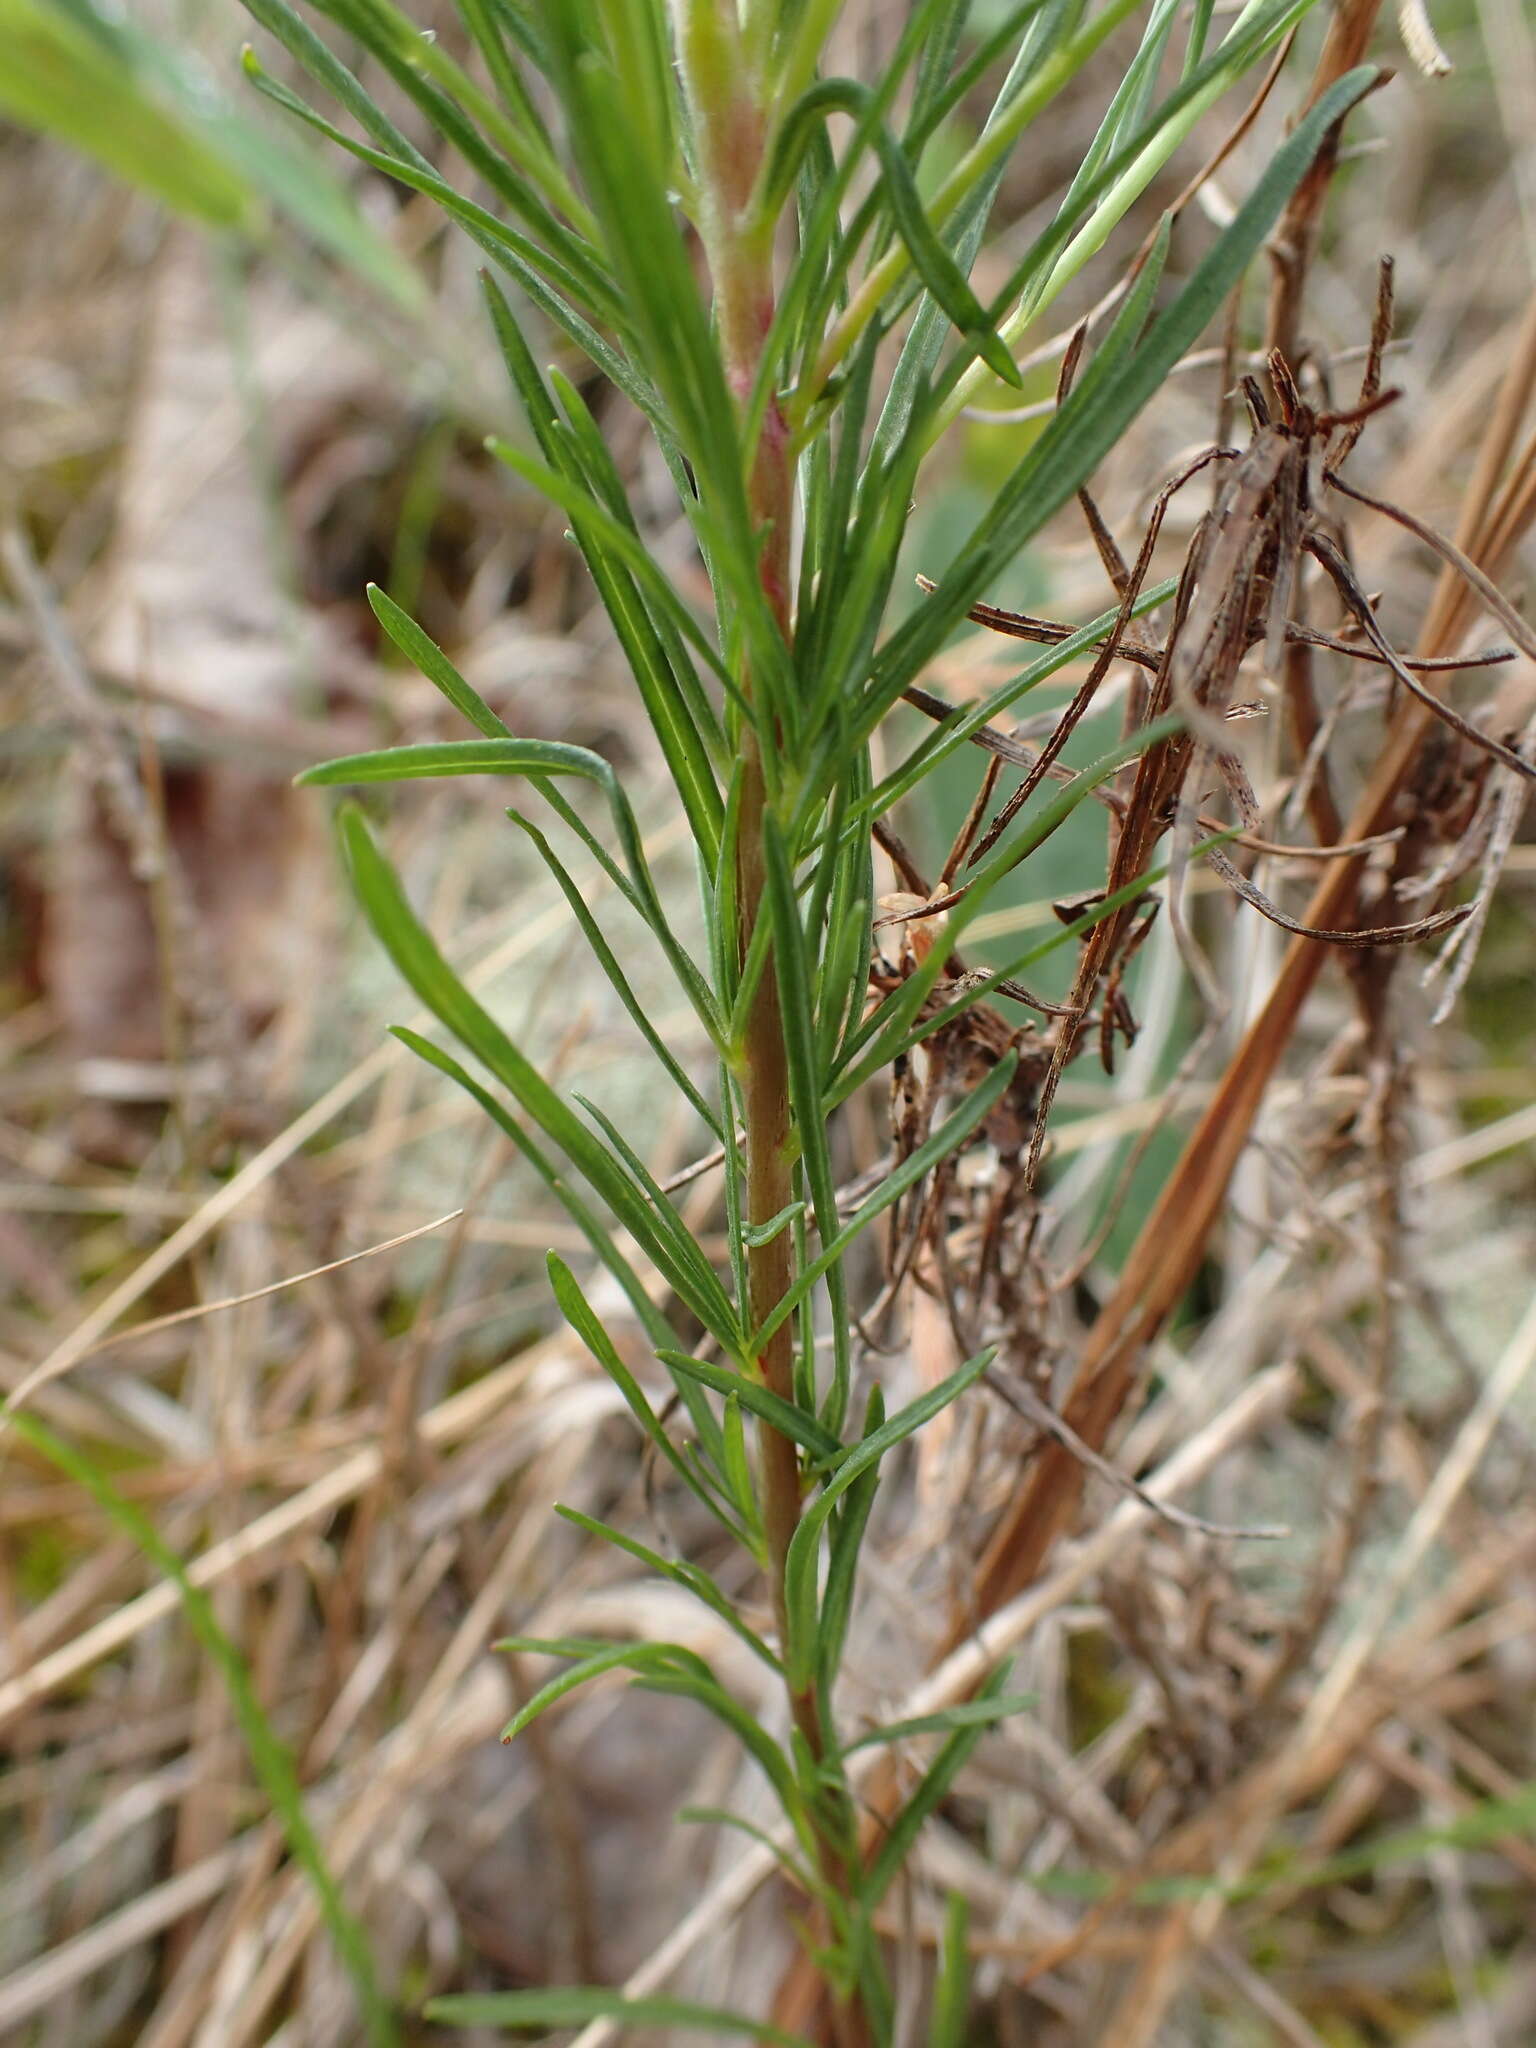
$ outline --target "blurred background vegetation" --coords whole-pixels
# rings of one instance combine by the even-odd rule
[[[423,200],[317,147],[241,84],[238,52],[255,27],[237,5],[0,0],[0,651],[0,1380],[62,1359],[37,1413],[92,1453],[202,1577],[270,1718],[299,1757],[317,1831],[405,1992],[623,1975],[661,1941],[729,1851],[668,1822],[681,1797],[731,1805],[730,1767],[676,1711],[593,1696],[513,1758],[495,1742],[523,1679],[486,1646],[513,1622],[573,1634],[643,1600],[678,1633],[665,1587],[631,1583],[546,1513],[554,1496],[615,1519],[644,1514],[646,1480],[610,1389],[553,1329],[541,1254],[575,1235],[498,1137],[382,1037],[407,1006],[341,888],[321,803],[289,782],[312,759],[449,729],[435,693],[380,638],[362,588],[374,578],[419,619],[515,731],[596,746],[646,786],[651,739],[559,519],[482,454],[485,434],[520,432],[478,307],[474,249]],[[8,1441],[0,1515],[0,2039],[57,2047],[352,2043],[359,2023],[302,1874],[286,1861],[218,1670],[159,1569],[83,1488]],[[1531,1403],[1502,1432],[1485,1493],[1452,1524],[1386,1676],[1405,1696],[1320,1791],[1289,1847],[1314,1856],[1482,1811],[1482,1832],[1253,1905],[1181,2009],[1173,2043],[1512,2044],[1536,2039],[1531,1812]],[[1434,24],[1455,71],[1423,78],[1384,29],[1378,54],[1401,74],[1359,117],[1309,294],[1308,333],[1336,352],[1364,341],[1382,252],[1397,258],[1400,402],[1371,432],[1372,487],[1447,526],[1536,273],[1536,36],[1521,0],[1441,0]],[[1417,1053],[1417,1259],[1426,1294],[1400,1337],[1409,1368],[1374,1538],[1385,1556],[1529,1294],[1533,1242],[1532,847],[1521,838],[1462,1007]],[[1301,1358],[1309,1397],[1213,1488],[1215,1508],[1297,1524],[1295,1543],[1193,1566],[1250,1604],[1291,1599],[1329,1501],[1325,1466],[1381,1296],[1368,1253],[1297,1186],[1239,1180],[1202,1337],[1224,1361]],[[666,1174],[689,1162],[698,1132],[655,1118],[635,1034],[601,981],[573,980],[570,912],[495,804],[453,786],[390,798],[391,841],[418,902],[566,1084],[590,1086]],[[1027,1674],[1061,1750],[1129,1773],[1157,1735],[1152,1696],[1220,1721],[1225,1668],[1194,1698],[1137,1643],[1110,1582],[1068,1613]],[[1018,1989],[1015,1972],[1068,1924],[963,1810],[943,1839],[946,1877],[996,1908],[982,1985],[998,2042],[1096,2040],[1071,1991]],[[1149,1036],[1117,1079],[1075,1069],[1064,1086],[1056,1187],[1099,1204],[1171,1076],[1189,1026],[1165,946],[1140,963]],[[968,417],[924,476],[909,566],[938,567],[1034,426]],[[1174,378],[1098,481],[1103,503],[1132,514],[1215,421],[1214,367]],[[912,1526],[885,1531],[884,1569],[942,1587],[986,1509],[921,1471]],[[1082,527],[1064,519],[994,599],[1079,620],[1107,601]],[[986,928],[1011,949],[1073,885],[1082,843],[1063,833]],[[1322,29],[1312,20],[1277,92],[1207,200],[1217,214],[1284,132]],[[1363,578],[1412,618],[1434,568],[1378,527],[1363,533]],[[750,1917],[698,1966],[743,2006],[775,1976]],[[1307,1066],[1345,1012],[1325,991],[1267,1144],[1284,1156],[1283,1114],[1326,1104],[1328,1080]],[[973,1797],[1027,1808],[1043,1762],[996,1737]],[[1231,116],[1219,112],[1138,206],[1109,253],[1132,249]],[[931,861],[970,803],[975,771],[959,760],[909,834]],[[680,821],[656,798],[639,806],[661,878],[685,904],[692,885]],[[1003,188],[998,217],[1031,233],[1060,169],[1025,155]],[[843,22],[849,71],[890,41],[898,0],[853,0]],[[932,687],[967,696],[1007,658],[973,634],[940,658]],[[595,382],[585,392],[643,494],[647,455],[633,419]],[[1261,987],[1279,935],[1240,924],[1224,958],[1239,987]],[[1073,162],[1099,111],[1092,69],[1043,144]],[[1065,1862],[1105,1868],[1104,1828],[1057,1821]],[[634,974],[664,1033],[686,1027],[645,952]],[[850,1158],[881,1155],[880,1100],[852,1106]],[[238,1301],[108,1348],[111,1328]],[[1137,1187],[1157,1185],[1181,1124],[1146,1152]],[[1299,1287],[1319,1313],[1303,1342],[1284,1318]],[[347,1266],[331,1263],[434,1224],[423,1236]],[[1054,365],[1026,379],[1025,402],[1050,397]],[[1503,1559],[1458,1605],[1458,1574]],[[461,41],[448,6],[420,19]],[[1091,266],[1066,314],[1104,287]]]

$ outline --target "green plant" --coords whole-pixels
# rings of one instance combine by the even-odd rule
[[[465,63],[385,0],[325,0],[319,11],[356,42],[472,171],[493,205],[465,197],[283,0],[246,4],[368,138],[348,135],[248,58],[257,85],[368,164],[437,201],[480,245],[518,303],[487,272],[486,305],[528,424],[528,446],[492,445],[511,471],[562,507],[627,659],[695,844],[708,947],[695,959],[650,871],[629,796],[607,761],[576,746],[517,739],[388,596],[372,593],[382,628],[474,725],[479,737],[332,760],[304,779],[333,785],[486,774],[516,778],[587,846],[667,961],[717,1059],[710,1089],[661,1043],[589,910],[577,911],[595,959],[721,1155],[729,1264],[720,1271],[626,1138],[592,1105],[566,1102],[448,967],[356,807],[341,815],[346,854],[365,912],[406,980],[489,1079],[413,1032],[400,1036],[478,1099],[564,1203],[632,1306],[689,1422],[690,1441],[677,1442],[565,1264],[549,1259],[556,1300],[676,1479],[762,1568],[774,1629],[757,1630],[707,1574],[582,1517],[582,1524],[696,1593],[783,1682],[791,1732],[782,1742],[758,1726],[702,1659],[675,1644],[519,1640],[513,1647],[569,1660],[512,1722],[509,1736],[581,1683],[612,1670],[700,1703],[736,1735],[769,1781],[786,1821],[781,1861],[814,1907],[807,1934],[846,2044],[888,2040],[893,2010],[873,1918],[914,1837],[989,1722],[1021,1708],[997,1673],[975,1701],[924,1727],[941,1745],[872,1858],[862,1842],[837,1704],[860,1546],[888,1454],[982,1377],[987,1352],[890,1417],[877,1385],[855,1413],[851,1263],[870,1227],[1004,1108],[1019,1058],[1010,1048],[850,1214],[841,1210],[828,1124],[858,1086],[980,1003],[1004,976],[939,990],[945,964],[994,889],[1108,776],[1177,728],[1155,720],[1022,818],[979,865],[924,963],[867,1004],[874,899],[871,828],[943,759],[1114,624],[1112,613],[1039,656],[980,705],[949,716],[877,783],[869,740],[974,602],[1081,486],[1229,296],[1323,144],[1375,75],[1352,71],[1314,105],[1179,289],[1163,292],[1168,223],[1125,277],[1116,314],[1069,391],[916,612],[881,638],[920,465],[980,378],[1017,379],[1012,348],[1107,237],[1207,107],[1290,33],[1310,0],[1252,0],[1214,43],[1208,3],[1180,22],[1174,0],[1030,0],[971,35],[964,0],[925,0],[911,9],[884,75],[871,84],[824,75],[837,0],[546,0],[462,0]],[[986,305],[969,281],[1008,156],[1115,31],[1140,14],[1142,35],[1056,213]],[[589,363],[646,417],[695,537],[716,604],[702,621],[656,555],[588,405],[569,374],[538,367],[530,320]],[[541,2024],[613,2007],[611,1995],[522,1994],[437,2004],[437,2017]],[[926,201],[927,157],[949,118],[996,70],[1003,74],[977,136]],[[958,2039],[963,1928],[949,1942],[934,2038]],[[1150,878],[1142,875],[1005,973],[1116,913]],[[545,833],[514,813],[576,907],[579,899]],[[609,824],[598,832],[568,792],[573,781],[597,792]],[[667,2018],[722,2028],[721,2014],[668,2005]]]

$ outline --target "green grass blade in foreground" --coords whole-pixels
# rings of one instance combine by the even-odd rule
[[[259,225],[262,208],[258,194],[185,119],[163,104],[127,72],[120,57],[58,7],[33,0],[0,0],[0,36],[6,53],[0,68],[0,107],[17,122],[85,151],[118,175],[185,216],[214,229],[252,231]]]
[[[1084,483],[1212,319],[1260,247],[1332,129],[1380,79],[1378,71],[1362,66],[1338,81],[1281,145],[1247,201],[1175,299],[1112,376],[1096,375],[1097,356],[971,534],[928,603],[891,637],[881,652],[868,696],[875,721],[937,651],[978,594]]]
[[[543,1134],[564,1152],[710,1333],[732,1353],[739,1349],[742,1333],[722,1289],[700,1291],[692,1268],[677,1261],[673,1248],[623,1166],[588,1129],[454,973],[414,913],[397,876],[373,842],[360,812],[347,806],[340,817],[341,833],[356,893],[374,931],[417,996],[510,1093]]]
[[[248,1668],[237,1647],[225,1633],[206,1594],[191,1582],[184,1564],[140,1509],[121,1495],[94,1461],[26,1412],[13,1412],[7,1420],[24,1440],[93,1496],[111,1520],[176,1588],[189,1626],[224,1682],[245,1748],[285,1836],[289,1852],[312,1888],[323,1921],[355,1988],[370,2048],[396,2048],[402,2036],[379,1984],[365,1933],[347,1909],[304,1808],[303,1793],[291,1754],[274,1730],[260,1702]]]
[[[728,2010],[665,1997],[628,1999],[620,1992],[602,1988],[559,1989],[453,1995],[431,2000],[424,2009],[427,2020],[457,2027],[504,2027],[516,2031],[542,2031],[577,2027],[610,2018],[633,2028],[671,2028],[730,2036],[742,2036],[780,2048],[811,2048],[805,2038]]]
[[[816,1641],[817,1578],[822,1530],[841,1498],[865,1473],[877,1467],[887,1453],[948,1406],[981,1376],[996,1354],[992,1346],[965,1363],[941,1383],[878,1426],[847,1453],[823,1492],[807,1507],[788,1547],[785,1569],[785,1604],[789,1619],[790,1642],[784,1646],[787,1672],[792,1687],[809,1683],[819,1651]]]

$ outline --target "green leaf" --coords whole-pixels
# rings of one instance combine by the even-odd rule
[[[707,1675],[708,1667],[691,1652],[674,1643],[609,1643],[577,1652],[569,1645],[536,1638],[512,1637],[497,1642],[493,1647],[506,1653],[542,1655],[576,1655],[576,1661],[537,1690],[505,1725],[500,1739],[508,1744],[551,1707],[587,1683],[614,1670],[624,1670],[637,1678],[659,1669],[671,1670],[696,1666]]]
[[[841,1663],[852,1612],[858,1562],[865,1530],[879,1489],[879,1471],[877,1462],[863,1472],[846,1492],[837,1514],[833,1517],[825,1584],[822,1592],[817,1629],[818,1682],[824,1699],[830,1701]],[[885,1423],[883,1390],[877,1384],[871,1391],[865,1420],[864,1441],[877,1434]]]
[[[816,999],[812,950],[801,922],[789,854],[776,820],[768,813],[762,822],[766,888],[764,901],[773,935],[773,971],[777,979],[795,1139],[811,1197],[816,1230],[824,1247],[839,1231],[836,1180],[822,1109],[824,1089],[816,1027]],[[834,1328],[846,1332],[851,1320],[840,1265],[827,1268],[830,1312]],[[846,1384],[848,1369],[845,1355],[836,1376],[839,1388]]]
[[[875,1911],[898,1872],[904,1868],[923,1823],[938,1806],[985,1732],[985,1722],[957,1728],[934,1759],[905,1806],[891,1824],[869,1866],[859,1890],[866,1913]],[[980,1702],[1000,1692],[1009,1672],[1006,1665],[989,1675],[977,1696]]]
[[[571,2028],[610,2018],[634,2028],[669,2028],[744,2036],[782,2048],[810,2048],[804,2038],[728,2010],[666,1997],[628,1999],[621,1992],[600,1988],[570,1988],[444,1996],[430,2001],[424,2009],[427,2020],[456,2027],[501,2026],[517,2031]]]
[[[701,1293],[691,1267],[679,1264],[667,1237],[620,1163],[604,1148],[453,972],[414,914],[396,875],[373,843],[361,813],[346,806],[339,823],[357,895],[373,929],[418,997],[506,1088],[543,1133],[560,1147],[641,1245],[693,1313],[728,1349],[741,1341],[734,1313],[720,1288]]]
[[[440,647],[376,583],[366,585],[367,599],[383,630],[417,668],[468,721],[489,739],[512,739],[510,731],[446,657]]]
[[[683,1483],[714,1515],[721,1512],[716,1500],[682,1456],[655,1413],[638,1380],[625,1363],[616,1345],[587,1301],[570,1270],[555,1252],[546,1253],[546,1266],[556,1300],[566,1321],[614,1383],[646,1437]],[[706,1415],[706,1439],[713,1455],[719,1452],[719,1433],[712,1416]]]
[[[963,1728],[992,1726],[1037,1704],[1036,1695],[999,1693],[962,1702],[948,1708],[886,1725],[868,1732],[843,1747],[845,1757],[872,1746],[882,1746],[933,1733],[950,1733]]]
[[[836,1461],[844,1454],[845,1444],[811,1415],[785,1401],[745,1374],[670,1349],[658,1354],[672,1370],[736,1401],[780,1433],[794,1440],[820,1461]]]
[[[828,1111],[897,1055],[907,1030],[936,985],[967,924],[981,913],[991,889],[1059,829],[1074,809],[1121,765],[1179,730],[1183,720],[1172,714],[1148,725],[1083,772],[976,872],[961,903],[952,911],[943,939],[932,947],[927,959],[876,1007],[847,1041],[843,1069],[829,1098]],[[960,1000],[960,1009],[970,1008],[976,991],[968,989]],[[917,1038],[930,1035],[934,1021],[926,1017]],[[1071,933],[1057,933],[1046,947],[1059,943]],[[1105,914],[1100,905],[1092,921]]]
[[[300,786],[354,785],[481,774],[538,777],[569,776],[595,783],[605,794],[624,854],[634,901],[666,952],[667,958],[711,1038],[719,1045],[719,1020],[709,987],[674,936],[654,884],[630,803],[609,764],[588,749],[560,742],[486,738],[472,741],[442,742],[373,751],[316,764],[295,778]]]
[[[929,2048],[965,2048],[969,2005],[970,1975],[968,1941],[968,1902],[964,1893],[956,1890],[947,1894],[945,1924],[929,2029]]]
[[[669,1198],[636,1151],[605,1113],[586,1096],[573,1092],[573,1098],[597,1124],[608,1142],[612,1155],[628,1172],[640,1198],[645,1202],[657,1228],[663,1233],[680,1268],[691,1270],[698,1297],[711,1303],[718,1322],[729,1328],[735,1328],[735,1312],[703,1250],[676,1211]]]
[[[1362,66],[1337,82],[1280,146],[1253,192],[1174,301],[1124,359],[1107,360],[1103,347],[979,522],[931,599],[883,647],[868,698],[877,717],[937,651],[951,628],[981,591],[1082,485],[1205,328],[1242,275],[1335,124],[1380,80],[1376,70]]]
[[[28,1444],[91,1494],[114,1523],[176,1589],[189,1627],[225,1685],[247,1754],[282,1830],[289,1852],[313,1891],[321,1918],[354,1985],[370,2048],[397,2048],[400,2036],[396,2018],[378,1983],[373,1956],[364,1930],[348,1911],[309,1818],[293,1757],[269,1721],[241,1652],[224,1630],[207,1595],[191,1582],[185,1565],[139,1508],[122,1496],[92,1458],[57,1436],[29,1412],[12,1410],[5,1419]]]
[[[811,87],[785,119],[766,186],[765,207],[775,213],[782,204],[809,140],[809,130],[832,112],[843,112],[863,121],[860,133],[870,137],[881,163],[883,196],[895,227],[925,288],[958,330],[972,339],[979,353],[998,376],[1016,386],[1021,383],[1020,373],[992,326],[986,312],[925,213],[905,150],[877,116],[879,102],[869,88],[849,78],[824,80]]]
[[[656,1030],[644,1006],[634,992],[574,878],[550,846],[548,839],[533,823],[514,810],[508,810],[507,817],[529,837],[560,888],[594,956],[625,1009],[672,1082],[714,1136],[723,1142],[724,1132],[718,1116]]]
[[[95,157],[115,174],[144,189],[180,213],[213,228],[251,233],[259,226],[262,209],[258,195],[198,130],[198,125],[161,102],[129,71],[103,40],[43,0],[0,0],[0,108],[24,125],[59,138]]]
[[[748,1340],[747,1350],[758,1356],[769,1338],[797,1308],[831,1266],[840,1261],[863,1231],[945,1156],[976,1129],[1010,1086],[1017,1063],[1017,1054],[1011,1051],[926,1141],[888,1176],[812,1263],[798,1275],[793,1285]]]
[[[810,1896],[816,1892],[817,1877],[788,1851],[782,1842],[746,1818],[722,1808],[706,1805],[687,1805],[678,1810],[676,1817],[681,1824],[715,1826],[740,1832],[771,1855],[799,1890]]]
[[[666,1344],[674,1334],[662,1313],[649,1296],[639,1276],[585,1202],[531,1136],[489,1091],[476,1081],[453,1056],[408,1027],[393,1026],[390,1033],[427,1064],[454,1081],[486,1112],[535,1170],[580,1229],[603,1265],[616,1279],[653,1344]]]
[[[785,1562],[785,1606],[790,1619],[790,1643],[785,1646],[785,1662],[791,1687],[804,1686],[812,1677],[817,1569],[821,1532],[840,1499],[863,1475],[877,1467],[886,1454],[949,1405],[980,1377],[997,1353],[995,1345],[976,1355],[937,1385],[864,1437],[839,1463],[825,1489],[805,1510],[790,1542]]]
[[[706,1572],[687,1561],[671,1560],[609,1524],[558,1502],[554,1511],[567,1522],[641,1562],[658,1575],[688,1591],[730,1628],[748,1648],[777,1674],[782,1672],[780,1661],[762,1638],[743,1621],[731,1602]]]

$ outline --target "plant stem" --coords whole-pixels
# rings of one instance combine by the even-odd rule
[[[680,52],[698,135],[702,231],[710,267],[725,374],[739,407],[746,407],[774,312],[773,223],[754,222],[751,207],[769,136],[768,85],[751,68],[732,0],[677,0]],[[757,1242],[756,1232],[783,1213],[793,1199],[789,1071],[776,966],[769,955],[747,1016],[738,1075],[745,1132],[748,1322],[758,1328],[788,1292],[793,1278],[793,1235],[784,1228]],[[760,581],[787,645],[793,638],[790,550],[793,458],[787,423],[775,397],[767,407],[746,489],[759,547]],[[802,1513],[799,1452],[794,1440],[764,1421],[759,1427],[759,1470],[772,1599],[781,1649],[788,1650],[790,1622],[785,1595],[786,1559]],[[764,827],[769,801],[762,749],[772,741],[749,719],[741,729],[742,782],[737,853],[738,945],[744,961],[766,906]],[[786,1403],[795,1404],[794,1319],[788,1319],[767,1339],[755,1364],[766,1387]],[[790,1715],[808,1753],[818,1766],[828,1752],[815,1682],[789,1688]],[[816,1819],[821,1874],[833,1892],[847,1891],[846,1831]],[[838,2048],[862,2048],[871,2036],[857,1993],[835,2003]],[[743,699],[754,704],[753,677],[740,678]]]

